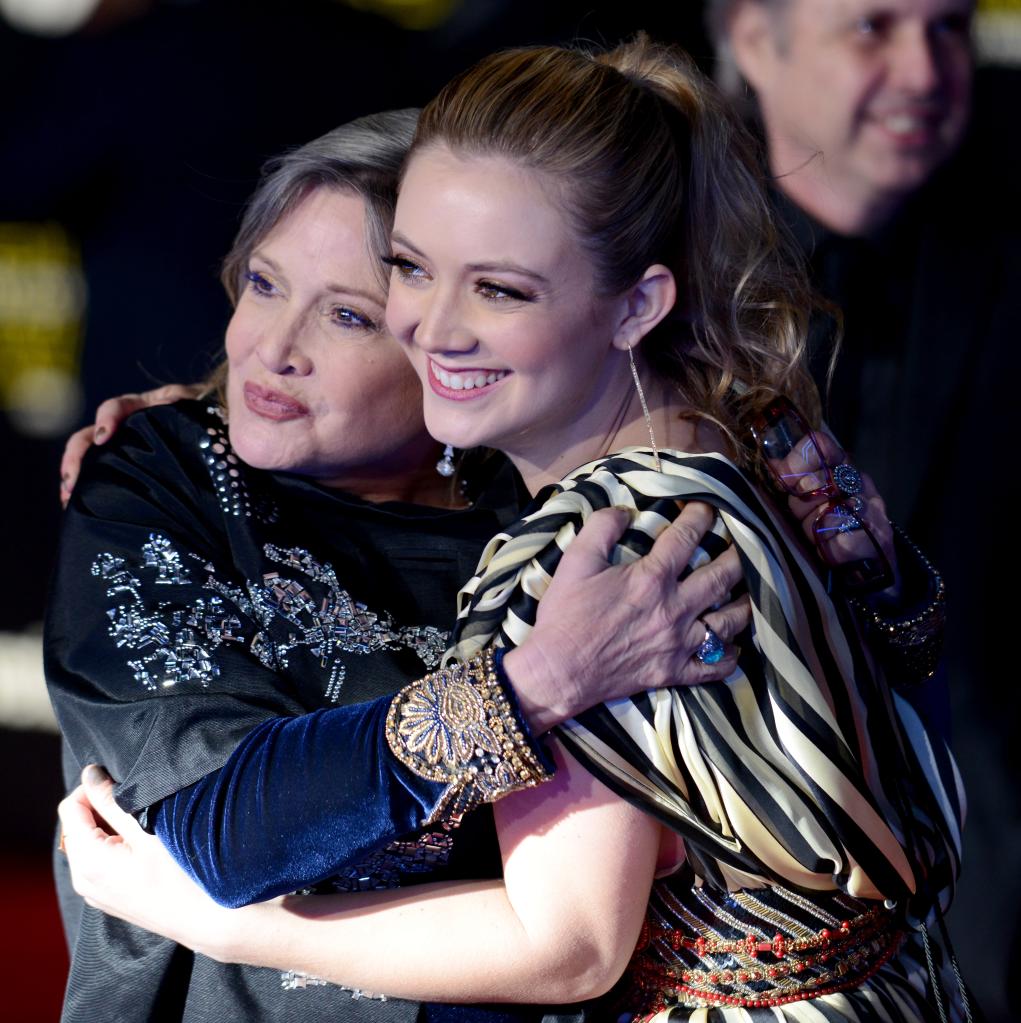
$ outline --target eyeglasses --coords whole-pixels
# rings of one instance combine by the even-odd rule
[[[828,459],[816,435],[796,406],[784,396],[775,398],[754,420],[751,429],[759,452],[775,484],[782,492],[803,499],[823,498],[812,526],[813,537],[821,556],[844,591],[858,594],[880,591],[893,585],[894,576],[887,557],[866,522],[862,480],[856,469],[842,460],[842,453]]]

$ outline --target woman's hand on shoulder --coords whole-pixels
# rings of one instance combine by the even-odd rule
[[[197,397],[205,390],[203,385],[169,384],[146,392],[125,394],[105,401],[98,406],[94,422],[72,434],[65,445],[60,467],[60,498],[62,506],[66,506],[77,480],[84,455],[91,446],[105,444],[128,416],[144,408],[173,403],[180,400]]]
[[[730,593],[743,577],[739,557],[734,548],[678,580],[715,519],[715,509],[700,502],[689,502],[675,521],[660,534],[648,555],[627,565],[610,563],[611,552],[630,521],[627,511],[615,507],[593,513],[565,553],[538,608],[536,624],[526,642],[506,655],[503,663],[530,726],[538,734],[596,704],[661,686],[702,683],[727,678],[736,668],[737,650],[729,642],[750,624],[751,612],[748,597],[729,602]],[[706,665],[695,656],[706,637],[707,625],[725,642],[723,659]]]

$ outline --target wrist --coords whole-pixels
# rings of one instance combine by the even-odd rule
[[[898,681],[910,685],[917,685],[931,677],[936,670],[942,649],[946,618],[945,587],[941,576],[920,550],[899,527],[894,526],[894,545],[898,555],[898,562],[903,568],[897,593],[894,597],[885,592],[870,599],[863,598],[852,602],[865,621],[875,644],[876,652],[896,685]]]
[[[542,735],[573,715],[573,710],[561,703],[562,689],[557,683],[556,672],[545,657],[536,655],[535,647],[527,642],[522,646],[513,649],[503,654],[501,667],[507,683],[516,698],[521,715],[534,736]]]

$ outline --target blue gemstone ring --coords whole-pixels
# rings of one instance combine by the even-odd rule
[[[842,493],[850,497],[864,494],[864,485],[859,471],[849,463],[845,462],[835,466],[832,470],[833,481]]]
[[[710,665],[718,663],[723,658],[725,651],[724,643],[712,628],[700,618],[698,620],[705,628],[705,636],[702,642],[694,654],[694,658],[704,664]]]

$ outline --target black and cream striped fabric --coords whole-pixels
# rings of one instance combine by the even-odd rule
[[[662,470],[657,472],[652,451],[632,448],[583,466],[543,494],[541,506],[488,544],[475,577],[462,589],[451,657],[468,659],[490,644],[517,646],[530,631],[538,604],[566,547],[591,511],[614,504],[635,509],[632,525],[616,550],[621,561],[640,557],[678,512],[677,500],[701,499],[719,509],[716,525],[692,561],[693,568],[733,543],[739,551],[753,608],[753,640],[743,644],[738,670],[726,682],[653,691],[594,709],[558,729],[559,738],[601,781],[685,836],[689,862],[701,879],[725,891],[776,883],[810,891],[840,890],[862,899],[890,898],[910,905],[913,915],[926,913],[936,898],[948,902],[958,868],[963,801],[958,774],[947,749],[880,675],[845,601],[831,599],[815,556],[794,539],[794,528],[735,465],[722,456],[661,452]]]

